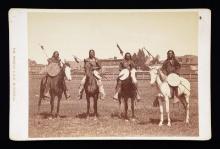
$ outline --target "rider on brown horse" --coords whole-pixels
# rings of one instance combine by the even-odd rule
[[[135,69],[135,65],[131,57],[131,54],[130,53],[126,53],[124,58],[122,62],[120,63],[119,67],[119,71],[123,70],[124,69],[128,69],[129,71],[129,72],[133,69]],[[120,75],[117,79],[116,92],[114,96],[113,97],[114,100],[118,100],[118,96],[120,92],[121,88],[122,80],[119,78],[121,78]],[[133,81],[134,86],[135,85],[137,97],[137,100],[140,100],[140,96],[138,91],[137,82],[138,81]]]
[[[93,73],[96,78],[99,89],[99,91],[101,94],[101,99],[104,99],[105,98],[105,94],[103,86],[101,79],[102,77],[98,74],[97,70],[100,70],[101,68],[101,66],[98,60],[95,56],[95,52],[92,48],[89,52],[89,58],[85,59],[84,61],[85,73],[86,71],[86,64],[89,63],[93,68]],[[86,74],[81,81],[79,89],[79,92],[78,99],[82,99],[82,95],[84,90],[84,86],[86,81]]]
[[[181,67],[180,63],[179,63],[175,57],[175,54],[173,50],[169,50],[167,53],[167,58],[164,62],[161,69],[163,73],[167,76],[172,73],[178,74],[179,76],[179,71]],[[174,87],[170,86],[171,88],[172,90],[173,88],[173,95],[172,95],[174,99],[174,103],[180,102],[178,101],[180,100],[176,97],[178,94],[178,87]]]
[[[62,67],[62,63],[60,58],[59,57],[59,53],[60,52],[56,51],[52,54],[54,55],[46,61],[48,61],[48,65],[52,63],[56,63],[60,66],[58,67]],[[47,73],[46,77],[44,85],[45,83],[44,96],[44,97],[48,97],[49,99],[50,95],[49,93],[50,87],[50,83],[48,78],[49,76]],[[63,82],[64,93],[67,100],[68,99],[70,98],[70,95],[68,89],[66,85],[65,80]]]

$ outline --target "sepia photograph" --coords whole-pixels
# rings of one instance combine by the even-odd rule
[[[210,10],[195,9],[157,10],[79,10],[19,9],[11,9],[9,13],[10,43],[10,81],[11,85],[10,94],[10,135],[12,140],[77,139],[137,139],[206,140],[211,138],[210,86],[210,16]]]

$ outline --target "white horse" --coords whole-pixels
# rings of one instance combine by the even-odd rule
[[[162,73],[161,69],[160,71],[161,66],[149,66],[150,70],[149,72],[150,74],[150,84],[152,85],[156,83],[160,91],[160,92],[157,97],[158,101],[159,101],[160,113],[160,119],[159,126],[162,126],[163,124],[163,101],[165,101],[165,106],[167,114],[168,122],[167,126],[171,126],[170,114],[169,105],[169,100],[170,100],[172,96],[171,93],[171,89],[167,81],[166,80],[166,76]],[[189,123],[189,106],[190,88],[190,82],[184,78],[182,77],[180,77],[181,82],[179,86],[178,87],[178,97],[184,107],[186,115],[186,119],[185,122],[188,123]]]

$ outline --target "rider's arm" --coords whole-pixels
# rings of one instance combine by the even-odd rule
[[[136,69],[136,68],[135,64],[132,60],[130,64],[131,69]]]
[[[59,58],[59,63],[61,67],[63,67],[63,63],[65,63],[63,59]]]
[[[101,64],[97,58],[96,59],[96,65],[98,67],[93,70],[100,70],[101,68]]]
[[[161,68],[161,70],[166,76],[167,74],[167,60],[165,60]]]
[[[120,62],[119,66],[119,70],[120,72],[123,68],[123,62]]]
[[[89,62],[85,60],[84,59],[84,63],[85,75],[88,76],[89,74]]]
[[[175,61],[175,65],[176,73],[179,74],[180,72],[181,65],[180,64],[176,59]]]
[[[48,65],[53,61],[51,60],[53,59],[49,58],[46,60],[48,61]]]

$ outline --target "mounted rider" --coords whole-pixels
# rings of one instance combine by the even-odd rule
[[[136,89],[137,96],[137,100],[140,100],[140,96],[138,91],[137,80],[135,75],[136,69],[135,70],[135,65],[131,57],[131,54],[128,52],[126,52],[123,60],[119,65],[119,71],[120,71],[119,75],[117,79],[116,91],[114,96],[113,97],[114,100],[118,100],[118,96],[121,90],[121,88],[122,80],[126,79],[129,75],[130,74],[131,74],[132,82],[134,85]]]
[[[44,84],[45,84],[44,94],[44,98],[45,97],[49,98],[50,96],[49,92],[50,88],[50,79],[49,79],[51,76],[48,71],[50,70],[48,69],[57,69],[59,72],[60,70],[63,66],[63,64],[59,56],[59,52],[58,51],[54,51],[53,55],[52,56],[52,57],[47,59],[48,62],[47,71],[45,82]],[[68,98],[69,100],[70,96],[68,89],[66,85],[65,80],[64,80],[62,84],[63,85],[64,93],[65,96],[67,100]],[[59,68],[48,67],[51,65],[52,65],[55,64],[54,66],[56,66]],[[65,64],[68,65],[70,64]]]
[[[178,75],[179,77],[179,74],[181,66],[177,59],[175,58],[175,54],[173,50],[169,50],[167,53],[167,58],[164,62],[161,69],[163,73],[167,76],[168,76],[173,73],[174,74]],[[173,90],[172,95],[173,100],[174,98],[174,103],[180,102],[179,101],[178,97],[177,99],[178,93],[178,86],[172,86],[168,83],[170,82],[167,83],[170,85],[172,92]]]
[[[84,59],[84,63],[85,73],[87,68],[88,69],[87,67],[86,69],[86,65],[89,63],[93,68],[92,68],[94,76],[96,77],[98,88],[99,86],[99,91],[101,95],[100,98],[103,99],[105,98],[105,93],[103,85],[101,80],[102,78],[99,73],[98,71],[101,69],[101,64],[100,64],[98,59],[95,56],[95,52],[92,48],[89,52],[89,57],[86,59]],[[82,99],[83,91],[84,91],[84,87],[86,79],[86,75],[84,75],[83,79],[81,81],[78,94],[78,98],[79,100]]]

